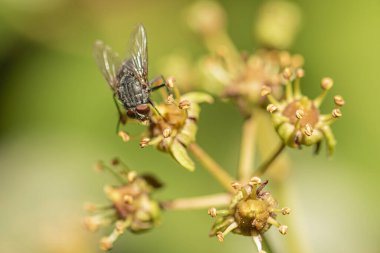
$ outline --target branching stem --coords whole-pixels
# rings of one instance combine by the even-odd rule
[[[211,175],[215,177],[220,184],[230,193],[234,193],[234,191],[232,187],[231,188],[231,183],[237,181],[234,179],[214,160],[197,144],[193,143],[188,146],[188,150],[190,150],[196,158],[200,161],[203,166]]]
[[[274,152],[272,156],[258,167],[258,168],[254,173],[255,176],[262,176],[268,169],[271,165],[279,156],[285,148],[286,147],[285,144],[281,144],[278,149]]]

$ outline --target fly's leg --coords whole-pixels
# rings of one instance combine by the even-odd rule
[[[170,96],[172,93],[170,89],[169,89],[166,83],[166,79],[161,75],[159,76],[158,76],[149,82],[149,84],[151,92],[155,91],[165,86],[166,87],[166,91]]]
[[[116,133],[118,133],[120,128],[120,124],[121,124],[125,125],[127,120],[126,115],[123,114],[120,108],[116,98],[116,93],[113,94],[113,99],[118,112],[118,120],[116,128]]]
[[[148,101],[150,105],[154,108],[158,115],[164,119],[165,119],[162,114],[161,114],[157,108],[154,104],[152,100],[149,98]]]

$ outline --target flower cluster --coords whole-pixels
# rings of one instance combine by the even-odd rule
[[[222,210],[217,210],[214,208],[208,209],[208,214],[212,217],[217,217],[209,235],[211,236],[216,236],[220,242],[223,242],[225,236],[230,232],[246,236],[252,236],[256,243],[259,251],[262,251],[261,241],[261,237],[272,225],[276,226],[281,234],[286,234],[287,230],[287,226],[280,224],[276,219],[277,213],[281,213],[284,215],[290,214],[290,208],[285,208],[279,209],[277,201],[272,196],[269,192],[263,191],[268,181],[262,182],[260,178],[254,176],[247,185],[242,185],[239,183],[233,183],[232,185],[236,191],[236,192],[232,198],[229,208]]]
[[[330,114],[321,114],[319,107],[322,103],[326,95],[333,85],[333,80],[327,77],[322,79],[321,84],[322,92],[316,99],[311,99],[301,93],[300,83],[301,79],[304,75],[304,69],[297,69],[293,71],[287,67],[282,74],[286,82],[285,98],[278,100],[272,95],[272,89],[266,85],[261,92],[262,96],[266,96],[270,102],[266,109],[272,114],[272,121],[277,132],[286,145],[293,148],[299,148],[303,145],[309,146],[316,145],[318,151],[322,140],[325,138],[330,156],[334,151],[336,141],[332,132],[330,126],[336,119],[342,116],[341,108],[345,102],[341,95],[334,96],[335,107]]]
[[[155,146],[159,150],[171,154],[177,162],[187,169],[191,171],[195,169],[194,163],[189,156],[186,149],[188,145],[196,140],[197,126],[197,122],[199,118],[200,110],[199,104],[204,102],[211,103],[213,102],[213,98],[206,93],[196,92],[192,92],[180,95],[179,91],[175,88],[176,97],[170,94],[165,102],[157,105],[157,110],[161,113],[157,114],[152,114],[149,118],[149,126],[145,137],[142,138],[139,145],[143,148],[149,145]],[[170,84],[173,81],[169,80]]]
[[[112,162],[111,168],[101,163],[97,163],[97,169],[102,170],[106,169],[112,173],[122,184],[115,186],[105,186],[104,190],[107,197],[111,202],[109,205],[99,206],[89,203],[85,204],[85,210],[91,214],[84,219],[84,224],[89,231],[95,231],[104,226],[114,225],[114,229],[110,235],[102,238],[100,242],[101,249],[106,250],[110,250],[117,238],[127,230],[134,233],[138,233],[150,230],[158,224],[160,219],[160,208],[158,202],[152,199],[152,193],[157,189],[161,187],[161,183],[154,177],[150,175],[139,175],[134,171],[130,170],[122,163],[116,159]]]

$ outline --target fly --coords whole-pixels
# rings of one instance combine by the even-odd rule
[[[136,28],[130,37],[129,54],[127,58],[122,62],[117,53],[114,53],[110,47],[106,45],[101,41],[96,41],[94,50],[97,63],[103,75],[113,92],[113,96],[119,115],[118,128],[120,123],[126,124],[126,119],[119,106],[118,99],[126,110],[129,117],[143,121],[148,119],[150,114],[150,105],[159,113],[150,98],[150,93],[153,91],[165,86],[165,79],[160,76],[148,82],[148,56],[146,32],[144,26],[140,24]]]

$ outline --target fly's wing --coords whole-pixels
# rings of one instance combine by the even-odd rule
[[[101,41],[96,41],[95,45],[94,46],[94,52],[98,67],[99,67],[104,77],[114,92],[118,86],[117,74],[121,64],[121,62],[117,54],[112,51],[110,47],[106,45]]]
[[[142,80],[147,80],[148,72],[148,64],[147,59],[148,55],[147,46],[147,41],[146,34],[144,26],[140,23],[135,29],[130,38],[129,52],[129,56],[127,62],[126,60],[126,65],[127,69],[133,73],[139,78],[144,79]]]

